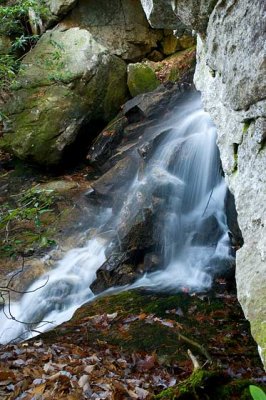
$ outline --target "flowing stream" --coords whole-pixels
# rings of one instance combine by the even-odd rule
[[[208,114],[203,111],[198,94],[194,94],[183,104],[178,106],[171,115],[161,119],[160,123],[156,125],[156,130],[166,132],[157,148],[146,162],[142,173],[137,172],[127,193],[127,197],[120,209],[114,214],[110,208],[102,209],[98,232],[84,247],[70,250],[54,269],[36,280],[18,302],[10,304],[10,310],[4,309],[7,315],[12,314],[17,320],[27,322],[24,325],[6,317],[2,310],[0,318],[0,342],[5,343],[14,340],[22,340],[49,329],[69,319],[80,305],[95,297],[90,287],[96,276],[96,272],[106,260],[106,251],[111,245],[111,239],[101,234],[101,228],[113,230],[123,221],[127,220],[128,209],[134,207],[135,215],[155,194],[161,203],[164,210],[164,219],[160,235],[160,250],[162,254],[162,264],[158,270],[145,274],[133,284],[118,289],[122,290],[135,287],[147,287],[157,290],[179,290],[184,287],[194,291],[206,290],[211,286],[213,277],[223,263],[231,258],[226,217],[224,209],[226,186],[220,170],[219,153],[216,144],[216,132]],[[35,331],[30,330],[33,326]]]

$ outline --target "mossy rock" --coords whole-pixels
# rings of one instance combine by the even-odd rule
[[[233,380],[228,376],[219,371],[210,372],[202,369],[199,369],[194,371],[188,379],[171,388],[165,390],[155,397],[156,400],[229,400],[236,399],[247,400],[251,400],[252,398],[249,392],[249,386],[251,381],[242,379],[238,380]]]
[[[182,47],[179,40],[176,36],[172,35],[169,35],[165,37],[162,42],[162,50],[165,55],[171,55],[178,51],[182,49]]]
[[[124,61],[108,53],[106,49],[96,41],[87,30],[76,28],[71,28],[65,31],[55,30],[46,32],[34,48],[24,59],[16,83],[13,87],[13,95],[10,101],[5,106],[4,113],[7,117],[4,134],[0,141],[0,146],[21,159],[48,166],[59,164],[64,158],[67,151],[75,141],[83,124],[89,124],[99,120],[105,123],[109,122],[116,114],[128,95],[126,81],[126,65]]]
[[[180,36],[179,41],[180,47],[183,49],[187,49],[193,47],[196,43],[195,37],[186,35],[185,35],[181,37]]]
[[[127,82],[130,93],[133,97],[138,95],[144,93],[152,91],[158,87],[161,82],[158,80],[154,71],[151,67],[144,63],[136,63],[134,64],[128,64],[128,75]]]

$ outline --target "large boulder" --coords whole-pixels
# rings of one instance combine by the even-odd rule
[[[117,55],[127,60],[138,61],[157,47],[157,42],[163,38],[163,31],[151,29],[147,20],[144,12],[139,1],[125,0],[80,0],[77,5],[68,16],[68,17],[61,22],[62,26],[67,28],[75,26],[79,26],[89,30],[95,39],[104,46],[112,53]]]
[[[197,56],[198,60],[195,77],[195,82],[198,89],[202,91],[205,108],[209,111],[218,129],[218,141],[223,167],[230,190],[234,193],[239,225],[241,229],[244,241],[243,247],[237,251],[236,260],[236,278],[239,300],[243,308],[245,315],[251,324],[251,331],[259,346],[259,351],[263,361],[266,366],[266,278],[266,264],[265,260],[266,244],[266,223],[265,219],[266,211],[265,199],[266,193],[266,178],[265,174],[266,154],[265,140],[266,134],[265,67],[263,47],[265,42],[265,32],[262,28],[262,19],[264,4],[263,0],[257,0],[251,3],[247,0],[227,4],[220,1],[215,8],[209,20],[206,40],[198,39]]]
[[[173,4],[172,0],[141,0],[141,3],[150,24],[153,28],[173,29],[178,30],[179,34],[182,34],[186,29],[186,27],[177,16],[174,11]]]
[[[205,32],[208,23],[208,19],[217,1],[218,0],[178,0],[174,1],[168,0],[141,0],[142,5],[148,19],[152,27],[168,29],[175,29],[179,35],[186,31],[189,27],[199,32]]]
[[[100,119],[107,122],[115,115],[121,104],[125,101],[127,93],[126,84],[126,65],[124,61],[109,53],[106,48],[97,42],[86,29],[71,28],[67,30],[56,29],[47,32],[43,35],[35,48],[24,58],[17,80],[12,99],[6,106],[5,112],[9,118],[2,141],[3,145],[20,158],[30,160],[43,165],[53,165],[58,163],[62,160],[65,151],[75,140],[82,124]],[[89,128],[86,135],[90,135]]]
[[[46,3],[50,10],[50,11],[54,16],[59,17],[66,14],[74,7],[77,2],[77,0],[45,0]]]

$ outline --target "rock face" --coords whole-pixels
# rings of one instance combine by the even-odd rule
[[[186,24],[201,34],[198,38],[195,84],[202,93],[204,105],[212,117],[218,129],[218,141],[223,167],[230,190],[234,193],[239,223],[245,244],[237,253],[237,268],[236,275],[239,300],[246,316],[250,320],[252,333],[259,346],[260,354],[265,366],[266,362],[266,255],[266,207],[265,203],[266,187],[266,177],[264,172],[266,163],[266,124],[265,120],[266,112],[265,91],[266,87],[265,72],[265,33],[263,15],[265,15],[265,2],[261,0],[250,2],[246,0],[219,1],[201,0],[178,0],[171,2],[174,12]],[[141,0],[151,25],[158,19],[158,26],[167,28],[170,4],[166,5],[164,1]],[[157,12],[165,4],[165,10],[160,17],[161,11]]]
[[[238,220],[244,239],[244,245],[237,253],[236,274],[238,293],[238,297],[247,318],[251,324],[251,331],[258,344],[262,360],[266,363],[266,247],[266,207],[265,203],[266,189],[266,177],[264,172],[266,163],[266,150],[265,146],[266,130],[265,73],[265,65],[263,48],[265,41],[263,34],[262,19],[264,2],[259,0],[252,3],[246,0],[230,2],[227,6],[222,2],[218,3],[211,16],[208,25],[206,42],[198,38],[198,60],[195,77],[195,82],[198,89],[202,91],[204,104],[214,120],[218,129],[218,144],[220,149],[222,162],[229,188],[234,193],[238,215]]]
[[[45,165],[57,164],[63,156],[65,150],[75,140],[81,125],[100,118],[107,122],[114,116],[126,97],[126,65],[124,61],[107,52],[106,48],[94,40],[93,36],[86,30],[77,28],[72,28],[65,31],[59,29],[48,31],[43,35],[38,44],[24,59],[17,81],[13,99],[7,106],[7,112],[10,118],[6,127],[6,133],[4,137],[5,146],[20,158],[30,160]]]

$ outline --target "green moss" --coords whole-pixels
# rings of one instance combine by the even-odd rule
[[[243,125],[243,133],[246,133],[248,131],[250,124],[251,126],[252,119],[248,120],[246,120]]]
[[[135,64],[129,64],[128,69],[128,77],[127,82],[130,93],[133,97],[140,94],[152,91],[158,87],[161,82],[158,80],[154,71],[152,68],[145,64],[139,63]]]
[[[199,370],[194,371],[188,379],[176,385],[175,387],[163,391],[158,395],[154,399],[161,400],[231,400],[235,398],[243,400],[250,400],[251,398],[248,388],[250,384],[250,380],[232,380],[221,372],[218,371],[212,372],[199,369]]]
[[[174,53],[182,48],[180,44],[179,39],[177,38],[173,35],[169,35],[165,37],[162,43],[162,49],[164,54],[166,55],[170,55]]]
[[[175,398],[175,389],[171,387],[171,388],[166,389],[161,392],[161,393],[156,396],[155,397],[156,400],[174,400]]]
[[[251,325],[251,331],[252,335],[258,344],[260,348],[260,354],[264,364],[265,367],[266,363],[266,323],[264,319],[263,315],[261,315],[261,319],[252,320],[250,321]],[[260,299],[262,306],[262,309],[265,303],[265,295],[262,291],[262,296],[258,296],[257,298]],[[257,306],[259,310],[259,305],[257,305]]]

